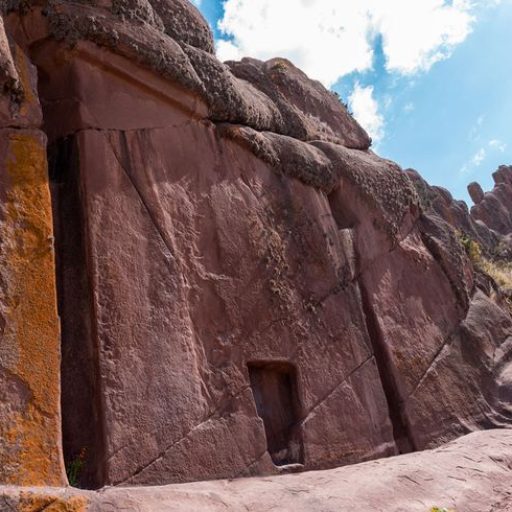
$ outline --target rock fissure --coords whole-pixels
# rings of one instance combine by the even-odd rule
[[[162,460],[166,453],[178,445],[184,442],[188,438],[197,430],[201,428],[204,425],[211,421],[211,420],[214,415],[211,415],[189,430],[184,436],[165,447],[159,454],[141,467],[134,471],[133,474],[123,480],[118,482],[114,482],[114,485],[119,486],[123,485],[131,480],[135,479],[149,468],[161,460]]]
[[[175,251],[165,233],[161,228],[146,200],[133,177],[132,173],[126,168],[123,162],[129,162],[128,151],[128,146],[125,132],[118,132],[120,135],[120,142],[122,154],[121,156],[117,153],[116,149],[110,138],[107,135],[107,139],[113,153],[120,167],[127,177],[149,216],[153,225],[158,232],[159,236],[169,252],[170,256],[175,260]]]
[[[394,440],[398,449],[399,453],[407,453],[418,450],[417,448],[407,415],[405,407],[405,398],[396,377],[397,370],[392,360],[390,353],[390,349],[382,333],[378,318],[373,305],[363,281],[364,277],[359,280],[359,288],[361,293],[362,305],[363,310],[369,337],[372,345],[381,383],[386,399],[390,419],[392,424]]]
[[[427,375],[432,369],[436,362],[441,356],[446,347],[452,342],[456,332],[448,336],[442,343],[432,359],[428,364],[424,372],[419,379],[417,383],[414,387],[409,393],[406,399],[407,400],[411,398],[419,388],[422,384],[424,380]]]
[[[82,458],[86,468],[83,472],[81,485],[90,488],[102,487],[104,473],[106,432],[104,415],[105,405],[101,395],[102,383],[100,377],[101,356],[96,327],[99,321],[93,294],[92,277],[95,273],[88,242],[88,221],[83,208],[88,202],[81,172],[81,165],[76,136],[69,136],[54,143],[48,147],[49,174],[51,189],[55,244],[58,309],[61,322],[61,347],[62,353],[61,376],[62,395],[61,399],[63,439],[65,462],[69,465]]]
[[[313,412],[321,405],[325,402],[335,393],[337,389],[345,383],[364,366],[375,357],[373,354],[367,358],[359,364],[338,382],[323,396],[309,408],[305,415],[300,419],[298,423],[302,423],[306,422]]]

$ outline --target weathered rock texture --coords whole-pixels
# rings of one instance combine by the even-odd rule
[[[60,342],[55,290],[51,200],[48,182],[46,150],[46,137],[40,129],[42,117],[36,89],[36,71],[18,45],[9,46],[3,24],[0,19],[0,85],[3,91],[0,101],[0,480],[5,483],[24,485],[57,485],[65,482],[61,461],[59,349]]]
[[[210,30],[190,3],[166,0],[76,2],[8,2],[3,9],[10,44],[37,66],[50,173],[47,181],[45,157],[35,154],[30,170],[40,169],[40,190],[47,202],[31,201],[23,227],[46,223],[36,234],[27,231],[27,257],[10,232],[1,239],[17,257],[26,257],[39,280],[28,288],[30,309],[14,308],[28,326],[43,319],[45,330],[34,340],[29,328],[15,328],[18,338],[2,356],[2,365],[26,343],[41,350],[16,369],[44,368],[31,374],[33,396],[14,386],[9,398],[38,421],[45,422],[46,459],[55,467],[36,466],[30,484],[59,477],[58,351],[55,319],[51,249],[47,189],[52,192],[62,356],[62,417],[64,453],[68,467],[80,465],[79,481],[84,486],[156,484],[330,467],[426,448],[477,429],[508,426],[512,420],[511,391],[512,319],[506,302],[478,282],[458,235],[461,225],[487,246],[500,243],[504,235],[470,216],[462,204],[369,150],[370,140],[335,97],[283,59],[222,64],[213,56]],[[6,112],[24,122],[23,105],[37,96],[20,87],[19,69],[5,51]],[[38,456],[36,445],[30,462],[20,457],[11,477],[0,465],[0,481],[27,483],[21,476]],[[6,256],[0,270],[19,287],[25,278]],[[36,386],[48,386],[52,409],[41,409]],[[26,142],[14,168],[20,173],[32,147]],[[2,427],[15,417],[10,410],[0,416]],[[12,445],[2,436],[0,454]],[[2,154],[16,155],[16,148]]]
[[[476,219],[480,220],[490,228],[502,235],[508,235],[512,233],[512,166],[501,166],[493,175],[495,185],[492,191],[485,194],[478,194],[474,199],[475,204],[471,209],[471,216]]]
[[[0,488],[0,510],[4,502],[5,510],[40,511],[43,504],[54,503],[54,510],[72,512],[115,512],[122,510],[137,512],[236,512],[243,510],[262,512],[275,509],[286,512],[345,512],[360,511],[427,512],[435,508],[468,512],[510,512],[512,508],[511,470],[512,464],[512,433],[509,429],[474,433],[435,450],[411,454],[340,468],[303,474],[229,481],[207,482],[146,488],[109,488],[97,493],[77,490]]]

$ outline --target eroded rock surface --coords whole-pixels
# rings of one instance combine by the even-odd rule
[[[475,430],[511,425],[510,366],[512,323],[508,304],[496,290],[482,285],[460,240],[461,232],[478,240],[489,255],[512,231],[489,224],[441,188],[430,187],[420,176],[372,153],[369,139],[336,97],[284,60],[219,63],[212,52],[211,33],[193,5],[181,0],[72,2],[56,0],[4,3],[5,36],[0,37],[2,95],[7,137],[14,127],[33,130],[40,151],[26,173],[39,169],[40,192],[46,201],[32,201],[40,213],[26,222],[46,224],[23,242],[47,258],[35,267],[40,280],[29,291],[47,286],[44,303],[31,299],[54,345],[33,339],[30,331],[13,324],[20,341],[1,354],[1,366],[24,343],[45,349],[29,363],[42,366],[49,375],[35,373],[28,392],[24,381],[5,376],[9,407],[27,411],[38,382],[49,386],[53,408],[42,415],[51,469],[37,466],[28,481],[20,477],[30,463],[20,457],[12,476],[0,465],[0,482],[37,483],[50,474],[61,479],[56,378],[59,370],[48,188],[51,192],[62,349],[62,425],[67,468],[80,466],[76,482],[84,486],[157,484],[326,468],[427,448]],[[0,271],[18,286],[25,278],[7,258],[2,260]],[[18,258],[25,255],[14,233],[6,232],[0,241]],[[13,168],[21,174],[32,143],[25,141]],[[46,170],[39,100],[48,144],[49,179]],[[499,171],[497,187],[508,187],[508,173]],[[16,413],[0,410],[0,428]],[[31,70],[31,87],[23,86],[23,69]],[[30,324],[37,315],[27,309],[20,318]],[[0,454],[11,450],[5,437],[0,438]],[[478,206],[490,204],[486,194]],[[12,147],[1,154],[17,155]],[[508,204],[499,192],[501,208]],[[35,68],[39,79],[35,93]]]
[[[8,44],[8,39],[0,19],[0,83],[3,93],[0,98],[0,480],[4,483],[24,485],[59,485],[65,482],[61,461],[59,347],[60,343],[55,290],[52,215],[47,169],[46,138],[40,128],[42,116],[36,89],[36,71],[20,47]]]
[[[472,207],[471,212],[472,217],[481,221],[498,233],[502,235],[507,235],[512,233],[512,166],[501,166],[493,175],[495,185],[492,191],[488,192],[481,197],[479,201],[475,201],[475,205]]]

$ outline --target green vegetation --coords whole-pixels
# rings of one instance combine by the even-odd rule
[[[83,447],[78,456],[77,456],[70,462],[66,466],[66,472],[68,479],[69,484],[74,487],[79,487],[80,477],[82,472],[85,465],[86,455],[86,449]]]
[[[288,67],[284,61],[278,61],[274,63],[271,68],[272,71],[279,71],[277,72],[283,71],[283,72],[287,70],[288,68]]]
[[[468,235],[463,233],[459,235],[460,241],[464,248],[467,255],[472,263],[476,266],[481,262],[482,258],[482,252],[479,244]]]
[[[461,234],[460,239],[470,260],[477,269],[490,276],[501,288],[510,289],[512,290],[512,262],[510,262],[499,260],[492,260],[485,256],[482,252],[480,245],[466,234]]]

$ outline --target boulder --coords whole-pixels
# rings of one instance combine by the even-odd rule
[[[484,198],[484,193],[480,185],[476,182],[473,182],[468,185],[468,192],[472,200],[475,204],[479,204]]]
[[[471,215],[473,218],[481,221],[491,229],[502,235],[507,235],[512,233],[512,167],[505,166],[501,166],[493,175],[495,183],[493,190],[484,195],[481,201],[477,203],[471,208]]]

